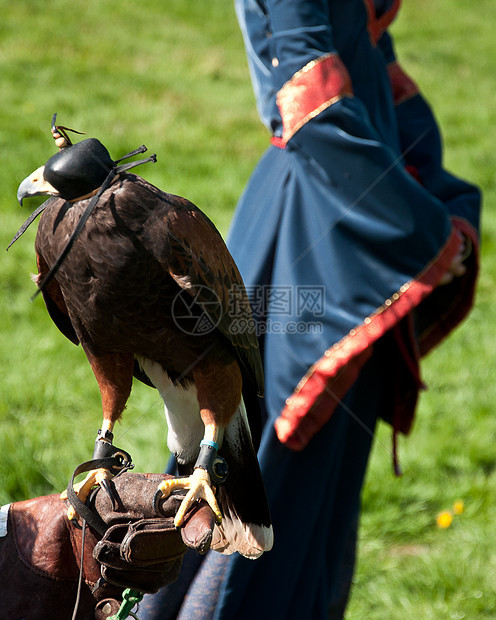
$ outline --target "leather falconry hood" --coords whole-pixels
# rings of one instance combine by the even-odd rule
[[[89,138],[78,143],[66,146],[62,148],[46,162],[44,170],[44,179],[56,189],[61,197],[67,200],[73,200],[90,193],[101,186],[112,169],[114,164],[106,147],[96,138]]]
[[[100,197],[119,174],[139,165],[150,162],[156,163],[156,155],[154,154],[147,158],[122,164],[120,162],[147,150],[146,146],[141,146],[117,160],[113,160],[105,146],[97,138],[88,138],[74,145],[66,132],[81,134],[81,132],[56,124],[57,114],[53,114],[51,131],[59,152],[54,155],[42,166],[22,181],[18,189],[17,198],[21,205],[24,197],[42,194],[56,196],[72,202],[91,197],[90,201],[66,246],[48,274],[39,285],[34,299],[55,275],[97,204]],[[46,201],[32,213],[14,236],[7,249],[19,238],[42,211],[49,205],[50,201]]]

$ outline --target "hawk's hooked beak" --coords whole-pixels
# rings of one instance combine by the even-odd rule
[[[44,175],[44,166],[41,166],[21,182],[17,192],[17,198],[21,206],[24,198],[40,195],[58,195],[59,193],[52,185],[45,180]]]

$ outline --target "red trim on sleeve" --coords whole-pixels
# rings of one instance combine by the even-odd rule
[[[270,141],[272,145],[282,149],[285,149],[286,145],[286,142],[281,137],[273,136]]]
[[[404,71],[397,61],[395,61],[388,64],[387,68],[391,85],[395,105],[398,105],[402,102],[418,94],[419,90],[416,84]]]
[[[310,62],[292,76],[277,93],[277,103],[283,123],[283,130],[282,143],[285,144],[304,124],[337,101],[346,96],[352,96],[353,91],[349,74],[345,66],[337,54],[328,54]]]
[[[353,329],[340,341],[329,348],[325,353],[309,370],[301,380],[275,423],[275,428],[279,440],[293,450],[301,450],[331,417],[340,400],[355,381],[362,366],[371,354],[371,347],[384,333],[392,328],[433,291],[448,269],[460,246],[459,234],[454,228],[448,240],[434,260],[413,280],[405,284],[371,315],[365,318],[362,324]]]
[[[368,19],[368,23],[367,25],[371,41],[375,45],[382,35],[394,20],[399,10],[401,4],[401,0],[394,0],[390,8],[379,17],[377,17],[374,0],[364,0],[367,11]]]
[[[459,324],[466,318],[474,303],[476,286],[479,270],[479,240],[477,231],[468,221],[459,217],[453,217],[452,220],[456,231],[465,236],[468,247],[467,257],[464,261],[467,271],[463,276],[454,278],[452,284],[438,287],[434,294],[441,300],[429,313],[433,317],[429,324],[429,329],[420,334],[419,339],[420,356],[424,356],[441,343],[444,338]],[[438,308],[443,308],[442,314]]]

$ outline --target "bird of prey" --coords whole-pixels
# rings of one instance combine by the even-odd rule
[[[103,424],[95,441],[112,443],[112,430],[123,411],[131,391],[133,376],[157,389],[164,400],[168,430],[168,445],[177,460],[179,477],[158,488],[164,497],[177,488],[189,488],[175,519],[179,528],[189,507],[199,499],[206,499],[217,517],[211,547],[225,554],[236,552],[253,559],[272,547],[272,525],[256,453],[260,438],[261,422],[258,396],[264,391],[262,365],[247,296],[238,270],[220,234],[205,214],[188,200],[164,192],[137,175],[126,172],[131,164],[117,165],[123,158],[114,162],[101,142],[92,138],[72,144],[65,127],[55,126],[55,116],[51,128],[59,151],[19,185],[18,198],[22,206],[23,198],[41,194],[51,196],[43,205],[35,243],[38,271],[37,281],[51,319],[69,340],[82,346],[96,378],[102,396]],[[99,470],[82,483],[77,491],[83,502],[92,487],[107,475]]]

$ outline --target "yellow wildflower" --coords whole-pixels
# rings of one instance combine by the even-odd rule
[[[463,500],[458,500],[454,502],[453,508],[453,512],[455,515],[459,515],[463,513],[464,509],[464,504]]]
[[[452,522],[453,518],[451,512],[447,511],[442,511],[444,512],[439,513],[436,519],[437,526],[444,529],[449,528]]]

